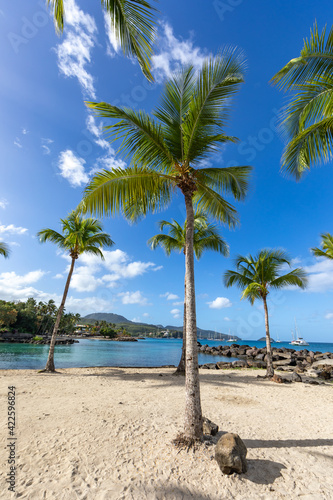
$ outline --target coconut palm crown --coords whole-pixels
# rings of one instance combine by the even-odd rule
[[[272,358],[268,316],[267,297],[269,293],[269,289],[279,289],[288,286],[297,286],[305,289],[307,282],[306,274],[302,268],[297,268],[286,274],[280,274],[284,266],[291,266],[290,258],[284,250],[274,249],[262,249],[254,256],[238,256],[235,260],[236,271],[230,270],[226,271],[224,275],[224,283],[226,287],[230,287],[234,285],[243,290],[241,297],[242,299],[247,298],[253,306],[256,299],[260,299],[264,302],[266,334],[267,360],[267,377],[273,376],[274,372],[272,362]]]
[[[300,56],[289,61],[272,79],[272,83],[277,85],[282,89],[290,90],[292,94],[291,100],[281,112],[282,128],[287,138],[288,142],[282,158],[282,169],[299,181],[306,170],[310,170],[310,165],[329,162],[333,156],[333,25],[326,38],[326,27],[319,33],[316,22],[308,40],[306,38]]]
[[[144,0],[101,0],[102,8],[109,13],[111,28],[117,41],[121,47],[125,56],[135,57],[138,61],[145,76],[152,82],[153,79],[150,69],[150,58],[152,54],[152,46],[155,36],[155,24],[153,14],[155,10],[150,3]],[[46,0],[47,4],[52,10],[57,34],[63,33],[66,16],[66,2],[63,0]]]
[[[322,240],[321,244],[322,248],[316,248],[318,247],[311,248],[312,253],[317,257],[324,257],[329,259],[333,259],[333,236],[329,233],[322,233],[321,236]]]
[[[167,207],[177,192],[184,197],[187,223],[186,228],[186,326],[187,345],[186,350],[186,372],[185,435],[189,443],[202,438],[202,423],[197,355],[193,244],[194,218],[193,204],[208,215],[232,226],[237,223],[236,209],[221,195],[229,192],[236,200],[244,198],[247,190],[250,167],[204,168],[202,162],[218,150],[224,143],[237,141],[234,137],[227,136],[224,132],[231,97],[235,94],[243,80],[244,61],[236,49],[226,49],[216,57],[208,58],[197,72],[193,66],[185,67],[166,83],[161,103],[151,116],[145,112],[108,104],[90,102],[86,104],[100,117],[117,120],[114,124],[106,125],[105,130],[113,140],[121,139],[120,152],[132,162],[126,169],[105,170],[95,175],[85,190],[82,206],[85,210],[102,215],[107,215],[122,212],[129,220],[134,221],[150,212],[156,212]]]
[[[103,259],[105,259],[100,247],[109,247],[113,245],[113,242],[107,233],[102,232],[102,225],[98,220],[91,218],[83,218],[79,211],[74,211],[65,219],[61,219],[62,229],[62,233],[47,228],[38,232],[37,236],[42,244],[48,241],[54,243],[60,248],[68,252],[71,258],[71,263],[63,295],[61,303],[57,313],[50,344],[50,348],[47,363],[44,371],[51,372],[55,372],[54,359],[54,352],[56,337],[68,292],[70,283],[74,269],[75,262],[81,254],[86,253],[95,255]]]

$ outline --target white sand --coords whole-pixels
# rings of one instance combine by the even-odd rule
[[[203,414],[219,425],[221,431],[238,433],[248,448],[248,473],[240,475],[223,476],[214,458],[214,446],[203,445],[196,453],[176,450],[171,441],[183,427],[184,409],[184,380],[171,375],[172,369],[144,369],[86,368],[61,370],[59,375],[40,374],[30,370],[1,371],[1,444],[2,448],[0,498],[15,498],[8,490],[5,475],[8,471],[7,457],[6,408],[7,386],[15,385],[17,392],[17,456],[18,470],[16,488],[18,498],[33,500],[50,499],[138,500],[173,499],[219,500],[224,499],[291,499],[314,500],[333,499],[333,385],[315,386],[297,383],[284,385],[257,379],[258,370],[200,371]]]

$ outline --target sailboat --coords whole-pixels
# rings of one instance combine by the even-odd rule
[[[279,334],[277,334],[277,336],[276,343],[280,343],[281,341],[279,338]]]
[[[292,340],[290,343],[291,345],[304,346],[308,346],[309,344],[309,343],[299,336],[299,334],[296,323],[296,319],[295,322],[295,330],[296,340],[294,337],[294,333],[292,330]]]
[[[237,342],[237,338],[231,336],[230,333],[230,329],[229,332],[229,339],[228,337],[227,342]]]

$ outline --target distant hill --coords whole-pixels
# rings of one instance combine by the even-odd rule
[[[81,318],[83,322],[92,323],[95,321],[105,321],[109,323],[113,323],[126,328],[131,335],[144,335],[150,333],[150,332],[154,334],[161,330],[168,330],[171,332],[183,332],[183,326],[174,326],[170,325],[164,326],[160,324],[156,325],[144,323],[138,323],[128,320],[123,316],[112,313],[92,313]],[[211,330],[206,330],[199,328],[197,328],[198,337],[205,338],[216,336],[223,340],[227,340],[230,336]],[[242,340],[239,337],[234,337],[238,340]]]
[[[109,323],[116,323],[114,324],[123,323],[132,323],[132,322],[128,320],[123,316],[112,313],[91,313],[82,318],[81,319],[90,323],[90,322],[99,321],[105,321]]]

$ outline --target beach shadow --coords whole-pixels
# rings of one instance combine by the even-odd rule
[[[254,483],[259,484],[268,485],[273,483],[277,478],[282,477],[281,470],[286,469],[285,465],[280,463],[269,460],[257,459],[247,459],[248,470],[244,475],[243,473],[241,477]]]
[[[172,485],[169,487],[165,486],[159,486],[149,491],[148,488],[145,488],[145,493],[147,494],[147,498],[153,498],[156,500],[173,500],[177,499],[188,500],[211,500],[211,497],[196,491],[189,491],[188,489],[177,486]]]
[[[281,448],[304,447],[333,446],[333,439],[309,439],[297,440],[293,439],[281,440],[248,440],[244,439],[243,441],[247,448]]]

